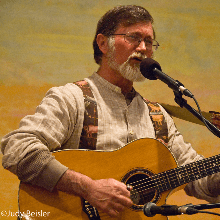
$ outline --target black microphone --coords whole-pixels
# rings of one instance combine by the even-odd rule
[[[156,61],[150,58],[146,58],[141,62],[140,66],[140,70],[143,76],[148,79],[151,80],[156,80],[158,79],[162,81],[167,84],[170,88],[177,92],[180,92],[186,96],[193,98],[193,94],[187,89],[183,86],[183,84],[178,81],[173,79],[164,73],[162,71],[160,64]]]
[[[198,210],[195,209],[191,207],[186,206],[168,205],[157,206],[155,203],[149,202],[144,205],[143,210],[144,214],[148,217],[152,217],[156,215],[156,214],[160,214],[164,216],[172,216],[186,214],[190,215],[198,213]]]

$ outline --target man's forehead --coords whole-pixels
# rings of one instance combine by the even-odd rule
[[[119,34],[123,33],[134,32],[143,34],[147,33],[148,35],[152,35],[153,38],[154,33],[152,24],[150,23],[152,22],[140,22],[142,23],[138,23],[127,26],[123,25],[124,24],[119,25],[115,32],[115,33]]]
[[[117,28],[115,32],[116,33],[121,31],[125,31],[130,32],[128,31],[136,32],[146,30],[144,29],[152,30],[153,33],[153,28],[151,22],[141,22],[139,23],[132,24],[128,26],[129,25],[120,24]]]

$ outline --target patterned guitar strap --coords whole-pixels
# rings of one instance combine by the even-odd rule
[[[97,137],[98,127],[98,120],[97,105],[92,92],[87,82],[83,80],[84,81],[80,81],[73,83],[75,84],[79,87],[80,87],[83,93],[84,102],[85,106],[84,119],[82,131],[80,139],[79,148],[82,149],[86,149],[95,150],[96,148]],[[92,206],[89,202],[84,199],[82,201],[82,209],[87,215],[90,220],[101,220],[98,212],[96,208]]]
[[[85,108],[83,127],[80,140],[79,149],[88,149],[95,150],[96,148],[97,137],[98,129],[98,118],[97,105],[91,90],[87,82],[83,80],[84,81],[80,81],[73,83],[80,87],[83,93]],[[149,109],[149,113],[155,130],[156,139],[167,145],[168,141],[168,130],[166,121],[160,107],[157,103],[151,102],[143,98],[144,101],[147,105]],[[83,200],[82,210],[86,213],[90,220],[101,220],[97,210],[92,206],[85,200]]]
[[[82,149],[88,149],[95,150],[96,148],[97,137],[98,127],[98,120],[97,105],[92,92],[87,82],[85,81],[78,81],[80,82],[76,82],[75,84],[80,87],[83,93],[85,107],[84,118],[83,127],[80,140],[79,148]]]
[[[149,109],[150,118],[151,118],[155,131],[155,135],[156,139],[162,142],[163,144],[167,146],[168,142],[168,129],[167,124],[165,120],[165,118],[158,103],[154,102],[150,102],[150,101],[144,98],[143,99],[147,105]]]

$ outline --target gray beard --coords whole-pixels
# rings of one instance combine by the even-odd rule
[[[109,46],[109,51],[107,55],[108,59],[108,63],[110,67],[122,76],[127,79],[133,82],[140,82],[145,80],[145,77],[141,74],[140,69],[140,64],[137,64],[131,65],[129,61],[130,61],[131,58],[135,57],[139,57],[143,59],[148,57],[142,54],[135,52],[131,55],[128,57],[127,61],[126,61],[122,64],[121,65],[117,63],[116,62],[114,58],[115,50],[114,43],[115,43],[114,39],[110,37],[109,40],[108,44]]]

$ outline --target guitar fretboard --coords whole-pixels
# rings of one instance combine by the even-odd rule
[[[157,174],[153,176],[154,184],[153,184],[156,189],[157,187],[158,192],[163,192],[168,190],[173,189],[184,184],[194,181],[213,174],[219,172],[220,172],[220,155],[217,155],[212,157],[201,160],[175,168],[175,169],[170,170]]]

